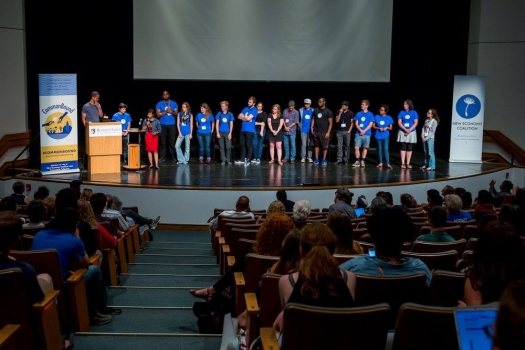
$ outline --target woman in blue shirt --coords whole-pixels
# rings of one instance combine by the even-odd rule
[[[177,117],[177,121],[178,137],[175,146],[176,152],[177,154],[178,164],[188,164],[189,160],[190,152],[190,141],[192,137],[193,129],[193,116],[191,113],[191,109],[188,103],[184,102],[182,105],[182,111],[178,113]],[[181,145],[184,140],[185,144],[185,152],[183,153],[181,149]]]
[[[379,168],[383,167],[383,154],[386,162],[386,167],[390,169],[392,168],[389,161],[389,132],[393,127],[393,120],[390,115],[387,115],[389,108],[385,103],[380,106],[379,115],[374,116],[374,122],[373,127],[376,131],[375,132],[375,137],[377,141],[378,145],[378,150],[379,164],[376,166]]]
[[[404,110],[399,112],[398,119],[398,123],[399,129],[397,138],[397,142],[399,142],[401,147],[401,168],[411,169],[412,167],[410,163],[412,154],[412,147],[417,141],[416,129],[418,124],[418,113],[414,110],[414,106],[411,100],[408,99],[404,101]]]
[[[206,103],[202,103],[200,107],[201,112],[197,115],[196,120],[197,130],[197,136],[199,144],[199,163],[202,164],[203,160],[204,154],[206,154],[206,162],[207,164],[211,163],[210,149],[211,139],[213,134],[214,128],[214,117],[210,108]]]

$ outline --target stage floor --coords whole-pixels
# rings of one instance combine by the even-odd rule
[[[78,173],[42,176],[41,181],[69,181],[78,179],[85,183],[135,187],[201,189],[232,189],[247,188],[265,190],[278,188],[315,187],[335,187],[339,186],[362,187],[398,185],[410,183],[418,183],[463,178],[502,170],[510,167],[510,165],[491,163],[450,163],[445,160],[437,159],[436,171],[429,171],[421,170],[422,160],[422,154],[414,153],[412,163],[413,169],[400,169],[399,158],[393,158],[391,163],[394,169],[376,168],[378,162],[374,159],[367,160],[366,167],[353,168],[351,164],[343,165],[338,165],[332,162],[324,166],[298,162],[294,164],[286,163],[282,166],[264,161],[257,165],[253,164],[247,166],[234,164],[223,166],[218,163],[206,164],[198,164],[196,159],[191,160],[188,165],[178,165],[174,162],[168,162],[162,165],[159,170],[147,169],[136,171],[123,169],[120,174],[105,174],[91,175],[85,170]]]

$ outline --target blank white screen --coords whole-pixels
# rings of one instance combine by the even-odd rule
[[[390,78],[390,64],[393,0],[149,0],[133,0],[134,32],[134,79],[264,81],[369,82],[388,82]]]

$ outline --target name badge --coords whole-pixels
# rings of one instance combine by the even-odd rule
[[[322,118],[322,113],[318,113],[317,117],[320,118]]]
[[[346,127],[346,123],[342,123],[344,124],[341,124],[341,127]]]
[[[310,118],[310,115],[306,115],[304,118],[307,120],[311,119]]]
[[[201,126],[202,131],[203,130],[206,130],[206,126],[204,125],[205,126]]]
[[[289,123],[289,119],[286,119],[285,122],[288,123]]]
[[[360,128],[363,128],[364,126],[364,124],[359,124]]]
[[[404,126],[408,128],[409,126],[410,128],[410,124],[409,123],[405,123]]]
[[[225,123],[227,122],[227,118],[222,118],[222,122]]]

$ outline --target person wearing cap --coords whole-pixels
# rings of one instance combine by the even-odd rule
[[[292,99],[288,104],[288,108],[283,112],[284,126],[284,157],[283,162],[289,161],[293,164],[295,160],[296,154],[296,135],[297,125],[299,122],[299,112],[295,108],[295,103]]]
[[[370,143],[371,130],[374,122],[374,117],[373,113],[368,110],[370,103],[368,100],[361,100],[361,111],[357,113],[354,120],[355,120],[356,133],[355,134],[355,150],[356,162],[351,166],[356,167],[365,167],[365,161]],[[360,150],[362,147],[362,153]]]
[[[176,124],[176,120],[178,113],[178,104],[174,101],[170,99],[170,93],[167,91],[163,91],[162,96],[162,100],[157,103],[156,108],[156,114],[161,126],[159,149],[159,163],[162,163],[166,161],[166,157],[173,157],[170,159],[175,160],[175,151],[176,133],[177,129]]]
[[[307,98],[303,100],[304,106],[299,109],[299,126],[301,138],[301,163],[305,163],[307,161],[311,163],[313,162],[311,145],[310,130],[313,112],[313,108],[311,108],[311,100]]]
[[[336,211],[340,211],[348,216],[352,219],[356,219],[357,217],[354,208],[350,205],[353,197],[353,193],[344,187],[339,187],[335,193],[334,204],[330,205],[329,210],[330,214]]]
[[[122,140],[123,162],[126,165],[128,161],[128,154],[129,132],[131,124],[131,119],[130,115],[126,112],[128,106],[124,103],[120,103],[118,107],[119,111],[112,116],[112,120],[122,123]]]
[[[339,110],[335,118],[335,124],[334,129],[336,130],[337,144],[337,159],[336,164],[347,164],[350,157],[350,144],[351,132],[353,128],[353,124],[354,114],[348,107],[349,104],[348,101],[343,101]]]
[[[385,104],[380,105],[379,115],[374,116],[374,122],[373,127],[375,130],[375,138],[378,144],[378,152],[379,164],[377,165],[378,169],[383,167],[383,156],[384,156],[386,167],[390,170],[392,167],[389,160],[389,133],[393,126],[393,120],[391,116],[387,114],[389,111],[389,107]]]
[[[313,113],[314,117],[311,124],[311,133],[313,138],[315,159],[313,163],[318,166],[319,162],[319,151],[322,147],[322,159],[321,163],[323,166],[327,165],[326,155],[327,157],[330,135],[333,124],[333,114],[331,110],[326,107],[326,102],[325,98],[319,98],[318,103],[318,108],[315,109]]]

